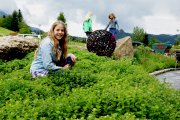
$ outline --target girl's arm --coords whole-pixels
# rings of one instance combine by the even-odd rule
[[[111,22],[109,22],[105,29],[106,31],[108,27],[109,27],[110,23]]]
[[[40,50],[42,51],[40,51],[42,55],[42,60],[44,68],[48,70],[55,70],[60,69],[63,67],[55,66],[57,65],[53,62],[53,58],[51,57],[53,57],[52,48],[50,44],[43,44]]]

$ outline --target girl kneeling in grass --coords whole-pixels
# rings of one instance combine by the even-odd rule
[[[76,58],[74,54],[68,54],[67,56],[67,29],[65,23],[61,21],[56,21],[58,22],[54,22],[49,32],[47,37],[43,39],[38,49],[35,53],[35,58],[33,61],[31,65],[30,72],[34,78],[38,76],[44,76],[48,74],[50,70],[51,71],[54,71],[67,69],[72,67],[76,61]]]

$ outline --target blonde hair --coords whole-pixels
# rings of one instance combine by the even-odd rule
[[[85,21],[91,18],[93,14],[92,13],[90,10],[86,15],[84,19],[84,21]]]
[[[60,56],[59,45],[61,47],[62,51],[63,59],[65,59],[67,55],[67,37],[68,33],[67,35],[67,29],[65,23],[62,21],[57,21],[53,23],[51,28],[48,34],[48,37],[49,35],[54,44],[54,46],[52,50],[53,52],[54,48],[56,48],[56,52],[57,60],[60,60],[61,54]],[[54,30],[57,25],[59,25],[59,24],[63,25],[64,29],[64,35],[60,41],[55,38],[54,34]]]
[[[53,23],[48,34],[48,35],[51,39],[54,45],[53,49],[52,47],[52,51],[53,53],[55,48],[56,50],[56,56],[57,60],[60,60],[61,54],[59,49],[59,45],[61,47],[62,51],[62,56],[64,60],[67,56],[67,34],[68,36],[66,24],[62,21],[57,21]],[[54,35],[54,30],[57,25],[59,25],[59,24],[63,25],[64,29],[64,35],[61,39],[61,40],[56,39]],[[36,57],[38,50],[38,48],[35,52],[35,57]]]
[[[110,13],[108,17],[110,19],[112,16],[115,20],[116,17],[114,13]]]

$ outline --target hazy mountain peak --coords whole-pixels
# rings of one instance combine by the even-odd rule
[[[7,16],[7,13],[3,12],[5,11],[0,10],[0,17]]]

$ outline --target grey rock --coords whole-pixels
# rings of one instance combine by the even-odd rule
[[[26,54],[34,50],[38,47],[39,43],[39,40],[37,39],[33,39],[25,38],[14,36],[3,36],[5,37],[0,37],[0,59],[9,60],[16,59],[14,58],[20,59],[24,57],[25,57]]]

